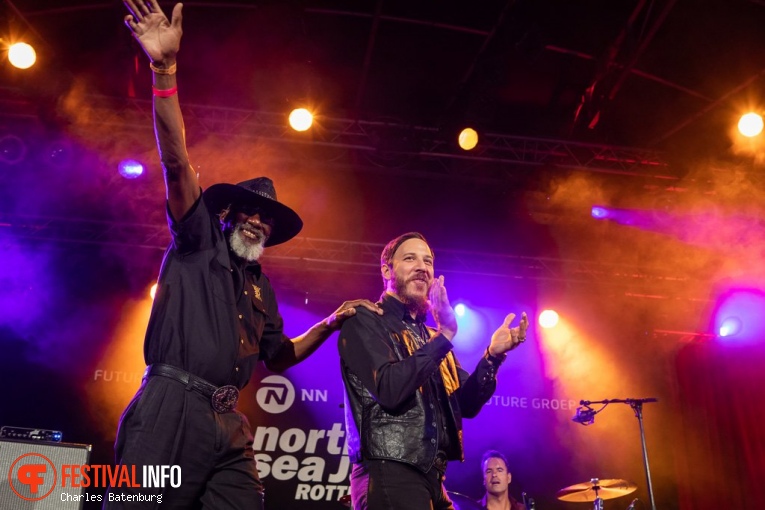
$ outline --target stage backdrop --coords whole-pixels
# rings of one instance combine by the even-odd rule
[[[483,494],[480,458],[485,449],[498,449],[508,457],[513,477],[511,492],[519,499],[523,491],[536,500],[538,509],[587,508],[587,504],[564,503],[555,498],[557,490],[592,479],[626,479],[639,487],[633,494],[606,502],[606,509],[625,509],[633,498],[640,498],[637,508],[649,508],[638,421],[629,406],[613,403],[597,414],[594,425],[583,426],[571,420],[581,400],[656,397],[660,401],[644,406],[645,434],[658,509],[679,509],[678,474],[693,487],[695,472],[684,469],[689,426],[688,418],[696,407],[683,398],[688,378],[678,385],[676,360],[684,345],[700,340],[653,335],[639,302],[607,295],[587,295],[574,288],[548,295],[526,282],[450,275],[448,281],[452,301],[467,304],[454,349],[464,368],[471,370],[485,350],[492,332],[508,312],[526,311],[532,319],[553,302],[562,319],[554,330],[543,330],[534,322],[527,342],[511,354],[500,370],[497,392],[476,419],[465,421],[465,461],[450,463],[446,480],[447,489],[477,499]],[[3,327],[0,383],[6,388],[0,424],[62,430],[66,441],[93,445],[91,463],[113,463],[112,447],[119,415],[139,385],[143,369],[142,342],[151,300],[142,293],[132,298],[82,295],[70,303],[62,297],[46,323],[44,310],[34,306],[34,292],[22,294],[18,304],[26,306],[26,317]],[[343,391],[334,336],[308,360],[280,375],[259,367],[242,396],[241,407],[251,421],[260,473],[267,489],[267,509],[340,510],[339,499],[348,493],[348,463],[343,413]],[[286,293],[280,297],[288,335],[298,334],[331,312],[338,304]],[[704,372],[713,359],[700,358],[692,373]],[[751,372],[730,383],[736,386],[760,376]],[[377,298],[378,286],[360,297]]]

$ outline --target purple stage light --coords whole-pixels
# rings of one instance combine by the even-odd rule
[[[127,159],[120,162],[119,167],[119,172],[124,178],[129,179],[134,179],[139,177],[143,174],[144,170],[143,166],[140,162],[131,159]]]
[[[742,324],[741,320],[737,317],[726,317],[722,322],[720,326],[718,331],[720,337],[730,337],[734,336],[739,333],[742,329]]]
[[[600,206],[593,206],[591,210],[591,214],[593,218],[598,219],[604,219],[609,217],[610,213],[609,213],[608,209],[605,208]]]
[[[719,338],[727,343],[746,344],[761,343],[765,333],[765,291],[755,288],[733,288],[718,298],[715,312],[713,316],[712,331],[719,335]]]

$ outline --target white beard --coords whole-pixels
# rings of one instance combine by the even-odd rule
[[[258,239],[253,239],[245,236],[244,232],[245,228],[243,224],[239,224],[234,228],[229,237],[230,246],[235,255],[249,262],[254,262],[258,260],[264,251],[266,238],[259,230],[247,230],[258,235]]]

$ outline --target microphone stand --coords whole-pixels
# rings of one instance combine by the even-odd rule
[[[607,405],[611,403],[622,403],[627,404],[632,408],[635,415],[638,420],[641,438],[642,452],[648,492],[651,506],[651,510],[656,510],[648,457],[643,420],[642,408],[644,403],[651,403],[658,402],[657,398],[645,398],[641,399],[610,399],[598,401],[588,401],[584,400],[580,401],[580,405],[588,406],[591,404],[602,404]]]

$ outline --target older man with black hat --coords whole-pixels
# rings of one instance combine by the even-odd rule
[[[179,487],[152,490],[120,487],[107,494],[104,508],[161,508],[263,509],[262,485],[258,477],[249,422],[236,408],[239,390],[245,386],[257,361],[262,359],[271,370],[282,370],[304,359],[361,306],[376,314],[382,311],[367,300],[347,301],[330,316],[292,340],[283,334],[283,323],[272,287],[257,261],[265,247],[286,242],[300,232],[303,223],[296,212],[278,201],[272,181],[264,176],[237,184],[215,184],[202,193],[196,173],[189,163],[175,78],[176,56],[181,40],[181,4],[175,6],[171,21],[163,14],[156,0],[125,0],[130,13],[124,20],[150,59],[154,77],[154,111],[156,135],[166,182],[168,223],[173,238],[161,268],[158,287],[145,339],[144,354],[148,366],[140,388],[122,416],[115,446],[118,463],[135,467],[140,478],[141,466],[180,465],[183,478]]]

